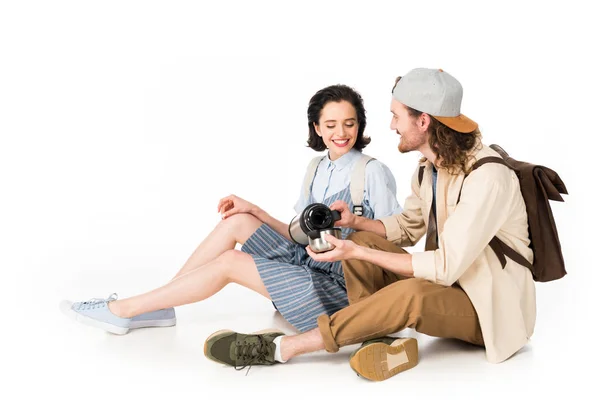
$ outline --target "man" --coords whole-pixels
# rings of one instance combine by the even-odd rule
[[[286,336],[279,332],[246,335],[229,331],[216,332],[205,343],[205,355],[214,361],[241,367],[254,364],[267,365],[284,362],[300,354],[323,349],[335,353],[339,347],[367,341],[351,355],[350,364],[356,372],[368,379],[382,380],[416,365],[418,357],[415,338],[385,337],[409,327],[429,336],[454,338],[485,347],[488,361],[498,363],[507,359],[526,344],[534,329],[536,311],[534,282],[530,270],[507,257],[504,268],[488,243],[496,236],[532,263],[533,254],[529,246],[528,223],[525,205],[515,173],[504,165],[491,163],[471,171],[476,161],[486,157],[499,157],[498,153],[482,144],[477,124],[461,114],[462,86],[453,76],[441,70],[418,68],[398,79],[393,90],[391,128],[400,135],[399,152],[419,151],[423,156],[412,178],[412,193],[406,200],[403,213],[375,221],[351,215],[346,204],[338,203],[330,207],[342,211],[340,225],[349,226],[357,231],[344,241],[331,237],[326,238],[337,247],[328,253],[309,255],[319,261],[342,260],[350,305],[330,316],[322,314],[318,319],[318,328],[300,335]],[[399,246],[413,246],[426,234],[425,252],[409,254]]]

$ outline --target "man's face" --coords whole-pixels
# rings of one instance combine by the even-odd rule
[[[395,130],[400,137],[398,148],[401,153],[406,153],[411,151],[418,150],[427,142],[427,137],[426,126],[423,130],[423,125],[419,119],[424,117],[424,116],[416,118],[410,115],[406,106],[395,99],[392,99],[390,110],[392,113],[392,118],[390,126],[390,129]]]

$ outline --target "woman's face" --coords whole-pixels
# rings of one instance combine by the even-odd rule
[[[323,140],[326,146],[329,150],[329,156],[332,161],[337,159],[350,151],[356,142],[358,134],[358,122],[355,108],[348,102],[343,100],[339,102],[333,101],[329,102],[323,107],[318,124],[313,124],[317,133]]]

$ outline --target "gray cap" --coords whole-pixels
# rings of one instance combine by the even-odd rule
[[[430,115],[443,124],[458,132],[467,133],[475,131],[479,125],[460,113],[463,91],[462,86],[457,79],[441,69],[416,68],[410,71],[399,80],[393,90],[393,97],[398,101],[407,106]]]

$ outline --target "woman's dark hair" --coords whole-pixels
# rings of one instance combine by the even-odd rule
[[[308,146],[316,151],[322,151],[327,148],[323,140],[317,133],[313,124],[318,124],[323,109],[328,102],[336,102],[347,101],[353,106],[356,112],[358,125],[358,136],[353,148],[360,151],[368,145],[372,140],[368,137],[364,136],[364,132],[366,125],[366,114],[361,95],[353,89],[345,85],[332,85],[318,91],[310,100],[307,113],[308,119],[309,136],[307,142]]]

